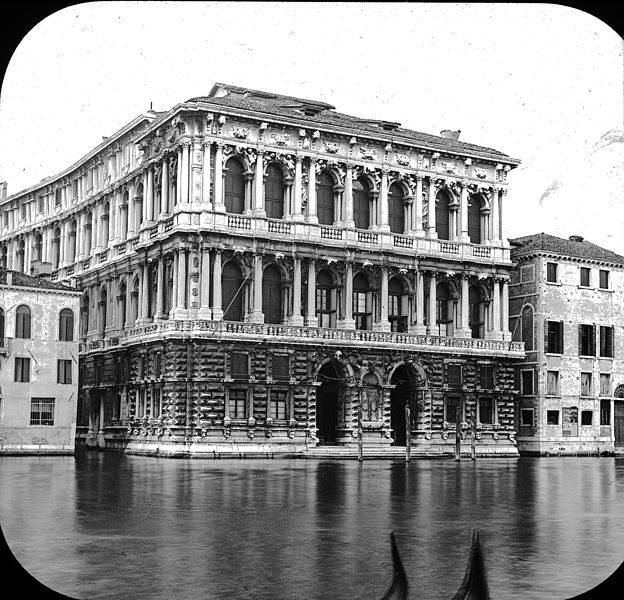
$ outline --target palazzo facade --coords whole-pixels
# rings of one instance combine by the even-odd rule
[[[410,444],[423,454],[453,452],[457,425],[464,439],[470,423],[475,425],[479,454],[516,455],[517,415],[514,384],[514,365],[524,357],[523,344],[512,340],[508,325],[508,284],[512,265],[502,223],[508,172],[520,162],[498,151],[458,141],[458,131],[435,136],[404,129],[397,123],[338,114],[330,104],[215,83],[208,96],[190,99],[163,113],[150,112],[135,119],[66,171],[0,201],[0,261],[3,266],[26,272],[50,271],[51,279],[82,289],[80,328],[80,384],[77,443],[146,454],[206,456],[260,452],[302,452],[319,444],[355,446],[360,430],[365,448]],[[406,424],[406,403],[410,408],[410,424]]]

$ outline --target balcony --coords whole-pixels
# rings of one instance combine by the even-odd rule
[[[216,340],[233,340],[254,342],[275,340],[280,343],[293,343],[314,346],[330,343],[334,346],[377,348],[391,348],[397,350],[420,351],[487,356],[497,356],[520,359],[524,357],[524,343],[498,340],[436,336],[418,334],[346,329],[335,329],[275,324],[262,324],[243,322],[196,320],[168,320],[127,329],[120,337],[121,345],[141,344],[147,341],[168,338],[202,338]]]

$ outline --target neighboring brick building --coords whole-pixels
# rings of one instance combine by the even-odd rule
[[[166,113],[151,112],[134,120],[67,170],[0,202],[0,261],[27,271],[34,259],[50,263],[56,281],[74,281],[83,292],[81,311],[81,384],[78,437],[82,444],[164,455],[301,451],[321,443],[355,446],[360,413],[365,446],[380,448],[406,444],[405,403],[411,404],[413,445],[425,453],[454,451],[456,406],[463,404],[463,419],[479,418],[479,453],[516,454],[514,364],[524,354],[507,329],[508,283],[511,262],[501,223],[508,173],[520,162],[495,150],[458,141],[458,131],[438,137],[401,128],[399,123],[352,117],[335,112],[329,104],[216,83],[209,95],[178,104]]]
[[[517,381],[520,392],[518,445],[521,454],[558,454],[624,451],[624,257],[575,236],[565,239],[541,233],[511,240],[514,269],[510,286],[510,327],[516,340],[525,341],[526,358],[517,368]]]
[[[69,287],[0,267],[0,454],[73,454],[75,443],[76,412],[78,393],[78,342],[74,324],[79,313],[81,292]]]

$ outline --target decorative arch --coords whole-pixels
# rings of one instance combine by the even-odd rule
[[[618,384],[615,389],[613,395],[616,398],[624,398],[624,384]]]
[[[384,382],[384,376],[382,370],[378,367],[373,366],[368,368],[361,369],[358,379],[358,384],[361,386],[374,384],[375,385],[382,386]]]
[[[409,374],[414,375],[414,379],[409,380],[419,384],[418,387],[427,388],[429,387],[428,378],[425,370],[418,361],[414,361],[407,359],[409,360],[401,360],[393,363],[388,371],[387,383],[391,384],[396,372],[400,367],[404,367]]]
[[[321,381],[319,378],[319,374],[324,365],[331,362],[339,364],[341,368],[346,375],[344,383],[355,380],[355,373],[353,367],[348,360],[341,356],[330,356],[325,358],[319,362],[314,372],[313,380],[317,382]]]
[[[535,329],[534,308],[531,304],[527,303],[522,306],[520,314],[520,340],[525,343],[525,350],[531,350],[535,349]]]

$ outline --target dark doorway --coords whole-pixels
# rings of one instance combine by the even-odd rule
[[[406,424],[406,414],[405,410],[406,404],[410,402],[410,397],[415,384],[414,379],[405,365],[400,365],[394,372],[391,383],[396,386],[391,393],[391,425],[393,432],[394,446],[405,446],[407,441]],[[414,409],[413,403],[410,403],[412,410]]]
[[[624,447],[624,400],[619,401],[615,399],[614,404],[614,425],[615,447]]]
[[[243,294],[242,286],[243,282],[243,277],[240,269],[234,262],[229,262],[223,267],[222,274],[222,306],[224,311],[223,320],[236,321],[241,321],[243,312],[243,304],[242,300]]]
[[[262,300],[263,303],[262,308],[265,323],[270,323],[274,324],[281,323],[282,319],[281,294],[282,296],[281,281],[281,277],[277,268],[271,265],[265,269],[263,277]]]
[[[316,401],[316,418],[318,431],[319,445],[335,444],[337,437],[337,430],[339,415],[339,398],[341,397],[343,386],[343,370],[342,366],[334,361],[324,363],[318,374],[318,379],[322,384],[317,388]]]

